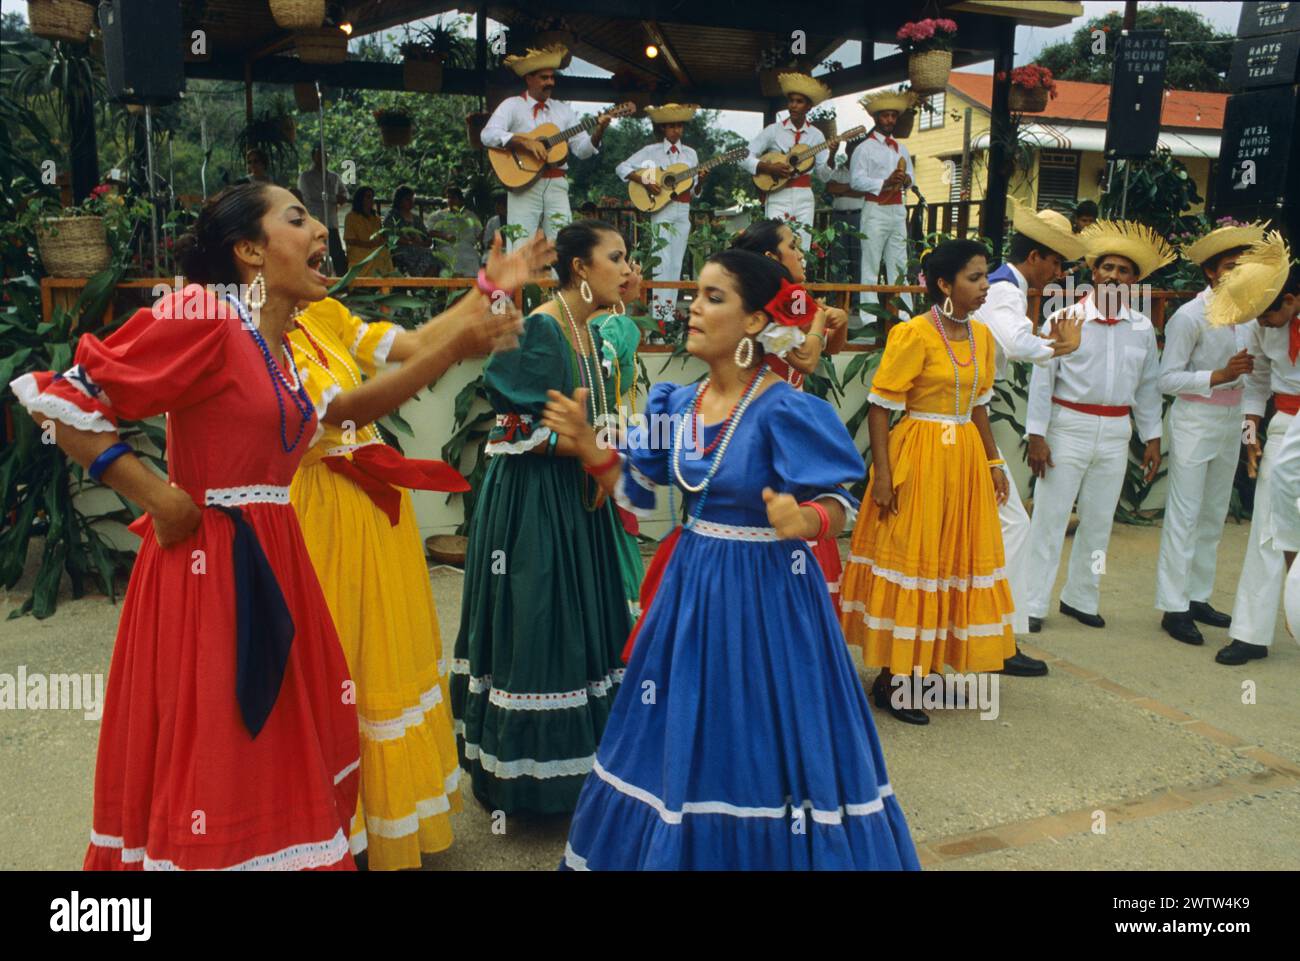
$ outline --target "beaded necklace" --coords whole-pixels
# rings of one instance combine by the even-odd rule
[[[333,357],[348,376],[354,388],[360,386],[360,382],[346,358],[342,357],[326,344],[318,341],[298,318],[301,312],[295,312],[295,327],[305,336],[316,355],[306,354],[308,359],[317,363],[339,389],[345,389],[334,372],[328,358]],[[374,424],[367,424],[359,435],[368,441],[381,439]]]
[[[282,345],[292,378],[290,382],[272,355],[268,346],[244,306],[233,296],[227,295],[227,301],[234,305],[242,320],[244,328],[249,331],[262,354],[275,393],[280,419],[280,436],[282,449],[287,455],[295,449],[314,413],[314,408],[306,391],[302,386],[293,359],[292,350],[287,338],[282,333]],[[281,388],[283,384],[301,418],[299,427],[291,444],[287,438],[287,418]]]
[[[973,380],[965,417],[969,418],[973,410],[975,398],[978,392],[979,374],[976,350],[969,315],[959,321],[942,312],[935,305],[932,309],[932,320],[939,333],[953,366],[954,376],[954,414],[956,418],[962,419],[960,400],[960,367],[973,366]],[[947,317],[955,322],[964,324],[970,349],[970,360],[964,363],[957,360],[942,322],[942,317]]]
[[[594,427],[598,431],[609,422],[610,416],[603,378],[601,374],[599,361],[595,359],[595,341],[591,340],[591,354],[584,354],[580,349],[583,343],[576,321],[562,295],[557,292],[555,298],[560,304],[573,336],[572,346],[579,385],[588,388],[588,398]],[[602,504],[598,481],[585,471],[582,476],[584,508],[590,513],[596,511]]]
[[[700,414],[703,400],[709,386],[709,381],[705,380],[702,389],[698,391],[692,406],[692,438],[694,446],[698,447],[703,438],[703,426],[700,420]],[[722,429],[711,444],[703,448],[702,455],[707,456],[716,448],[726,432],[726,428],[737,411],[744,394],[742,398],[737,401],[721,425]],[[746,388],[746,392],[763,371],[763,364],[755,370],[750,383]]]
[[[692,485],[685,480],[680,468],[680,452],[683,446],[685,426],[690,417],[681,417],[677,424],[671,459],[673,472],[678,485],[687,492],[700,494],[694,510],[683,526],[687,529],[691,528],[701,515],[708,496],[710,486],[723,461],[725,454],[746,410],[756,395],[757,389],[767,368],[765,363],[761,362],[735,409],[726,422],[721,441],[700,484]],[[696,404],[707,389],[711,379],[706,378],[697,389]],[[670,506],[671,515],[676,516],[675,501]],[[670,502],[674,490],[670,486]]]

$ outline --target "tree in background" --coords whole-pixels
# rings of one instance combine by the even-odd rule
[[[1171,43],[1166,70],[1165,83],[1167,88],[1185,90],[1223,92],[1227,90],[1226,76],[1231,62],[1231,44],[1226,42],[1233,39],[1233,34],[1219,32],[1197,10],[1165,4],[1138,6],[1135,24],[1137,30],[1168,30]],[[1109,84],[1111,80],[1114,46],[1120,35],[1123,17],[1119,11],[1113,11],[1078,28],[1070,39],[1046,46],[1035,59],[1035,63],[1053,70],[1054,79]],[[1106,55],[1093,54],[1095,30],[1103,30],[1106,35]]]

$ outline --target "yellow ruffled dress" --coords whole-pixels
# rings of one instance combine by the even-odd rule
[[[960,381],[956,387],[954,364],[930,315],[923,313],[893,328],[872,384],[871,402],[907,413],[890,430],[888,451],[899,513],[880,519],[880,509],[870,500],[871,476],[856,527],[842,587],[841,620],[847,641],[860,647],[866,664],[901,674],[942,672],[946,665],[959,672],[997,671],[1016,650],[1011,618],[1014,607],[1006,575],[997,503],[983,442],[969,415],[973,390],[977,406],[992,399],[995,343],[985,325],[971,321],[973,341],[951,341]],[[977,364],[969,364],[973,347]]]
[[[324,432],[304,458],[289,491],[351,671],[360,726],[361,791],[351,834],[352,852],[367,850],[370,869],[419,868],[421,854],[445,850],[452,842],[450,813],[460,810],[459,769],[447,687],[449,664],[445,662],[425,557],[409,491],[401,490],[400,519],[396,526],[360,487],[322,462],[327,455],[349,455],[356,446],[383,442],[373,425],[349,432],[323,423]],[[290,336],[296,365],[319,412],[337,392],[352,389],[384,363],[398,327],[388,323],[364,323],[334,299],[313,303],[298,319],[312,340],[296,329]]]

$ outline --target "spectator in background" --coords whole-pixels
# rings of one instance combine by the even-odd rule
[[[502,192],[493,196],[494,212],[485,225],[482,237],[482,263],[485,264],[492,245],[493,238],[496,232],[500,230],[507,214],[506,196]]]
[[[308,213],[327,226],[330,254],[335,275],[342,273],[347,261],[339,232],[338,213],[339,205],[348,202],[348,195],[338,174],[332,171],[323,170],[321,149],[318,144],[312,148],[312,168],[301,173],[298,179],[298,188],[304,198]],[[324,193],[325,210],[322,210],[322,193]]]
[[[392,259],[397,269],[410,276],[432,276],[434,272],[434,257],[430,246],[432,239],[414,208],[415,192],[409,185],[403,184],[395,190],[390,211],[383,220],[383,227],[397,232],[397,245],[392,253]]]
[[[447,208],[435,215],[430,226],[431,233],[439,241],[438,254],[443,266],[449,269],[449,276],[460,277],[472,277],[476,275],[481,261],[477,243],[482,227],[476,215],[465,207],[462,188],[451,186],[446,191]]]
[[[1073,231],[1077,234],[1097,220],[1099,212],[1097,204],[1091,200],[1085,200],[1077,203],[1072,220]]]
[[[375,210],[375,193],[373,187],[361,186],[353,193],[352,208],[345,218],[344,231],[344,240],[346,244],[349,270],[360,263],[378,247],[386,248],[360,270],[359,276],[387,275],[394,272],[394,265],[388,252],[386,239],[380,232],[383,226],[381,219]]]
[[[245,153],[246,175],[235,182],[242,184],[256,182],[275,183],[269,172],[269,162],[266,153],[258,148],[252,148]]]

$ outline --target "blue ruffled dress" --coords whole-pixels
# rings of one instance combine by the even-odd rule
[[[836,496],[853,517],[858,504],[844,486],[864,476],[863,460],[830,404],[780,383],[757,395],[742,418],[697,519],[683,532],[644,620],[592,768],[581,790],[562,866],[579,870],[920,869],[906,822],[890,785],[867,700],[831,605],[821,568],[804,541],[776,539],[761,494],[764,486],[805,499]],[[618,501],[643,516],[655,505],[654,487],[671,482],[670,448],[678,419],[690,414],[697,387],[659,383],[651,389],[646,411],[649,423],[630,430]],[[712,457],[680,456],[685,482],[700,485]],[[687,517],[695,516],[698,495],[686,494]],[[717,424],[702,431],[705,446],[723,429]]]

